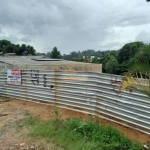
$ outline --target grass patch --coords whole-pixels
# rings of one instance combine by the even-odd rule
[[[7,101],[8,99],[9,98],[5,96],[1,96],[0,94],[0,101]]]
[[[134,142],[132,142],[126,137],[117,130],[114,128],[110,126],[99,125],[98,121],[94,121],[90,119],[86,121],[85,122],[80,119],[72,118],[64,120],[57,117],[53,120],[44,121],[40,121],[38,118],[28,117],[26,119],[20,122],[23,126],[25,126],[30,129],[29,130],[28,136],[33,137],[49,139],[53,142],[55,143],[66,150],[142,150],[142,146],[138,143]],[[55,116],[58,116],[58,112],[57,115]]]

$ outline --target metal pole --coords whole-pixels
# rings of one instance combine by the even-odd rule
[[[26,102],[28,100],[27,97],[27,71],[28,67],[26,63],[26,81],[25,79],[26,86],[25,84],[26,89],[25,87],[26,93]]]
[[[5,77],[5,73],[6,71],[6,76],[5,89],[5,95],[7,98],[7,85],[6,87],[7,81],[7,64],[5,63],[4,75]]]

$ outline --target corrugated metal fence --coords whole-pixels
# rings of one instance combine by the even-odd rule
[[[20,86],[11,85],[7,84],[7,72],[6,68],[0,71],[0,94],[21,99],[37,101],[48,102],[53,105],[77,110],[78,111],[83,111],[110,120],[141,131],[145,133],[150,135],[150,99],[143,95],[135,92],[131,90],[122,92],[120,93],[119,88],[120,90],[122,76],[118,76],[114,75],[100,73],[84,72],[55,71],[37,70],[32,69],[28,69],[22,70],[22,85]]]

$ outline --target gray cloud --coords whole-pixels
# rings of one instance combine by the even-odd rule
[[[28,43],[26,42],[31,42],[33,40],[27,37],[24,37],[20,39],[22,41]]]
[[[103,45],[101,45],[101,49],[104,50],[110,50],[111,47],[111,50],[115,50],[118,49],[118,45],[123,45],[123,43],[117,42],[111,42]]]
[[[0,34],[2,34],[2,30],[0,25]]]
[[[145,43],[150,43],[150,32],[147,32],[143,30],[144,31],[142,31],[136,36],[135,40],[137,41],[141,41]]]
[[[84,50],[89,48],[97,50],[114,49],[118,49],[124,44],[129,41],[134,41],[135,39],[139,39],[137,35],[137,29],[138,33],[143,30],[144,30],[145,26],[149,26],[150,22],[149,9],[150,5],[144,1],[138,0],[127,1],[125,0],[120,1],[112,0],[101,1],[97,0],[78,0],[74,1],[66,0],[62,0],[58,1],[54,0],[42,0],[44,1],[35,0],[25,1],[21,0],[2,0],[0,7],[0,39],[5,37],[10,40],[17,43],[22,43],[29,44],[35,47],[38,52],[45,52],[50,51],[52,47],[57,46],[62,53],[68,53],[72,51]],[[144,34],[148,37],[145,40],[150,42],[147,34]],[[149,33],[150,29],[148,29],[147,33]]]
[[[13,42],[11,43],[15,43],[19,41],[20,40],[16,37],[12,35],[8,35],[10,36],[0,36],[0,39],[3,40],[3,39]]]

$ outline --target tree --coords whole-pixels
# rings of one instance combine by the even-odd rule
[[[114,50],[111,50],[109,54],[114,56],[116,59],[118,55],[118,51]]]
[[[116,74],[118,70],[118,66],[119,66],[117,59],[113,56],[110,56],[110,58],[108,62],[106,63],[105,68],[106,72],[112,74]]]
[[[47,52],[46,56],[49,57],[50,57],[50,52]]]
[[[30,51],[31,53],[29,54],[34,55],[36,54],[36,51],[33,46],[30,46]]]
[[[21,54],[22,55],[26,55],[26,45],[24,44],[22,44],[21,47],[20,51],[22,52],[20,52]]]
[[[89,56],[85,56],[82,60],[84,61],[82,62],[89,63],[91,62],[91,57]]]
[[[56,48],[55,46],[51,52],[50,56],[51,58],[55,58],[60,59],[61,58],[61,54],[60,51],[57,50],[57,46]]]
[[[139,55],[140,59],[133,63],[128,69],[128,71],[123,79],[122,90],[128,89],[132,89],[139,92],[144,94],[148,96],[150,99],[150,58],[146,56],[150,56],[150,45],[146,45],[139,53]]]
[[[21,55],[20,49],[21,49],[19,44],[17,44],[16,46],[15,44],[14,51],[16,54],[17,55]]]
[[[129,60],[134,57],[137,52],[144,46],[143,42],[133,42],[131,43],[125,44],[119,51],[117,59],[119,63],[123,63],[124,62],[128,63]]]
[[[98,52],[95,52],[94,56],[100,57],[102,54],[102,52],[100,51],[96,51]]]
[[[74,57],[70,59],[72,60],[70,61],[78,61],[78,58]]]
[[[2,54],[8,53],[10,53],[8,52],[12,51],[12,47],[11,46],[12,46],[12,43],[10,41],[4,40],[0,40],[0,52],[4,53]],[[10,46],[11,47],[11,50],[10,50]]]
[[[78,57],[78,52],[72,51],[74,52],[70,52],[70,55],[74,57]]]
[[[83,56],[90,56],[94,55],[95,51],[90,49],[82,51]]]
[[[103,54],[100,58],[99,62],[102,64],[102,72],[105,73],[106,73],[106,67],[105,69],[106,64],[110,59],[111,56],[108,54]]]
[[[99,59],[96,55],[93,59],[92,57],[92,63],[99,63]]]
[[[32,54],[30,55],[35,55],[36,51],[35,50],[32,46],[28,45],[27,47],[25,44],[22,44],[21,47],[18,43],[17,45],[13,44],[9,41],[5,40],[0,40],[0,53],[4,54],[7,53],[15,53],[17,55],[27,55]]]
[[[83,56],[95,56],[99,57],[103,54],[102,53],[101,51],[97,51],[97,53],[95,50],[89,49],[87,50],[85,50],[81,52],[80,51],[76,52],[75,51],[71,52],[69,53],[71,54],[65,54],[61,57],[63,57],[63,59],[70,60],[74,57],[81,58],[83,58]],[[109,53],[109,51],[106,51],[106,53]]]
[[[136,55],[145,45],[144,46],[143,42],[130,42],[132,43],[128,43],[123,46],[118,52],[117,58],[120,68],[120,74],[126,71],[128,67],[131,63],[133,60],[133,59]]]

